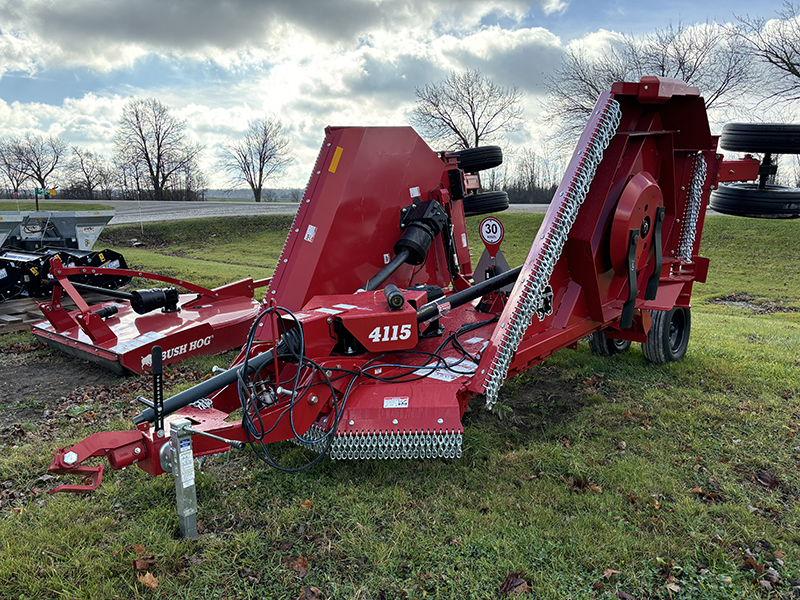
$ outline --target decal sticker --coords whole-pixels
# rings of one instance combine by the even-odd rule
[[[306,233],[304,237],[304,240],[308,242],[313,242],[315,238],[317,230],[317,227],[310,225],[309,224]]]
[[[343,148],[337,146],[335,152],[328,170],[332,173],[336,173],[341,156],[343,152]]]
[[[383,401],[383,408],[409,408],[409,397],[385,397]]]

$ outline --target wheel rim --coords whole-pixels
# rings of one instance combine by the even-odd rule
[[[669,330],[669,341],[670,349],[673,353],[677,352],[682,344],[685,328],[685,316],[683,310],[676,310],[670,321]]]
[[[613,339],[612,342],[613,342],[613,346],[619,351],[623,351],[623,350],[627,349],[628,340]]]

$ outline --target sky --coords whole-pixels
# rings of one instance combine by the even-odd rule
[[[416,87],[440,81],[453,70],[476,69],[502,86],[516,86],[524,93],[525,123],[510,139],[517,147],[538,146],[543,134],[539,117],[545,77],[558,66],[565,51],[576,44],[598,48],[617,33],[642,35],[672,23],[733,22],[736,15],[774,17],[783,0],[692,0],[668,0],[658,3],[617,0],[136,0],[0,0],[0,138],[32,131],[59,136],[71,143],[111,157],[114,134],[125,102],[132,97],[155,98],[168,106],[176,117],[186,120],[189,136],[205,145],[203,163],[211,187],[224,187],[213,166],[221,145],[241,138],[249,120],[269,114],[281,120],[289,137],[294,161],[284,176],[267,187],[304,187],[328,125],[407,125]]]

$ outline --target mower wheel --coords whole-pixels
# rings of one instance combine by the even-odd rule
[[[503,160],[502,148],[498,146],[482,146],[484,147],[471,148],[451,153],[457,157],[459,168],[468,173],[475,173],[496,167],[502,164]]]
[[[739,183],[722,185],[711,195],[709,207],[715,211],[729,215],[759,218],[800,218],[800,189],[780,186],[768,185],[761,189],[754,183]]]
[[[727,150],[762,153],[781,154],[800,154],[800,125],[782,124],[756,124],[732,123],[724,126],[719,143],[720,148]]]
[[[668,311],[651,310],[652,322],[647,341],[642,344],[642,348],[645,359],[651,363],[661,365],[681,359],[685,355],[688,345],[691,327],[691,314],[689,308],[675,307]]]
[[[509,207],[509,199],[507,193],[503,191],[493,191],[480,194],[470,195],[463,197],[463,205],[465,216],[474,216],[503,211]]]
[[[631,341],[625,340],[614,339],[607,337],[604,332],[598,331],[592,334],[589,339],[589,345],[590,349],[594,355],[607,357],[626,352],[631,346]]]

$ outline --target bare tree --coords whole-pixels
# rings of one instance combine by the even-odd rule
[[[28,178],[32,180],[41,188],[48,189],[48,180],[62,164],[69,145],[63,140],[53,136],[45,136],[41,134],[28,132],[23,137],[12,139],[9,144],[16,157],[22,173]],[[39,208],[38,194],[35,199],[37,212]]]
[[[21,185],[26,181],[28,177],[24,172],[19,153],[16,150],[11,140],[0,140],[0,173],[3,177],[10,185],[11,191],[14,197],[18,197]]]
[[[125,106],[115,138],[117,162],[125,164],[129,170],[135,170],[145,176],[156,200],[162,200],[171,178],[189,168],[196,168],[197,161],[203,149],[200,144],[189,142],[186,133],[186,122],[172,116],[169,108],[156,99],[150,98],[142,99],[132,98]]]
[[[756,57],[768,66],[767,71],[770,75],[767,96],[787,101],[800,99],[800,6],[786,0],[781,10],[776,11],[777,19],[768,20],[762,17],[737,17],[741,28],[740,34]]]
[[[531,149],[527,148],[521,151],[515,161],[514,175],[505,188],[512,203],[529,203],[546,204],[550,202],[557,187],[557,167],[553,163]]]
[[[522,94],[516,86],[507,88],[495,84],[493,80],[483,76],[479,70],[452,73],[439,83],[415,89],[417,100],[410,117],[411,124],[428,140],[451,149],[464,149],[479,146],[500,137],[516,128],[522,121],[523,111],[521,106]]]
[[[101,188],[108,179],[109,166],[104,158],[80,147],[72,146],[72,157],[67,165],[70,187],[74,193],[84,196],[88,199],[94,199],[96,189]]]
[[[600,93],[618,81],[637,81],[643,76],[653,75],[679,79],[700,89],[707,108],[725,109],[737,101],[748,88],[752,80],[752,59],[744,40],[729,29],[713,23],[706,23],[687,26],[680,23],[676,26],[670,25],[642,38],[622,35],[604,51],[593,55],[580,48],[570,49],[563,58],[560,66],[545,79],[548,97],[544,104],[544,119],[556,126],[556,138],[563,142],[571,142],[573,137],[581,131]]]
[[[224,145],[219,158],[219,166],[226,174],[231,185],[246,184],[251,188],[255,202],[261,202],[263,186],[268,179],[281,173],[292,160],[289,151],[289,139],[284,135],[282,123],[275,117],[266,116],[251,121],[243,139],[237,142]]]

